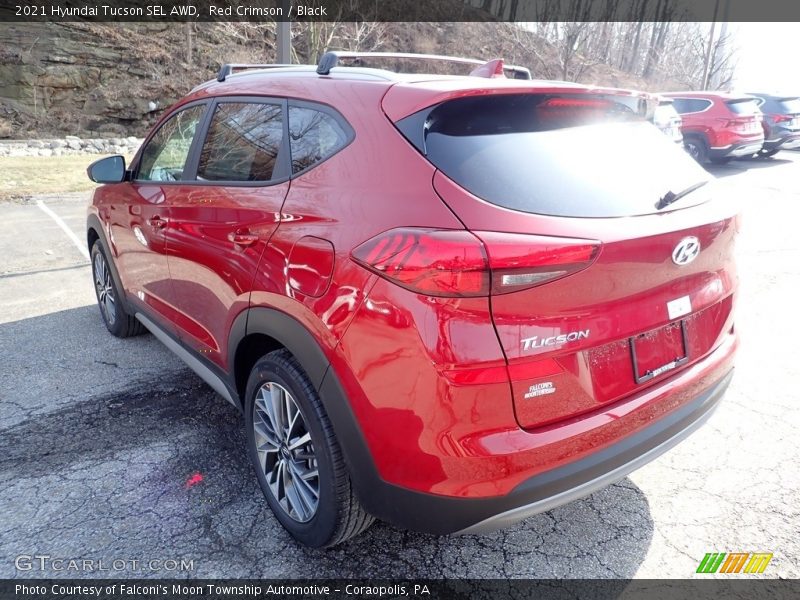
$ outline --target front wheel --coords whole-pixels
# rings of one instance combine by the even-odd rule
[[[280,523],[296,540],[309,547],[328,547],[342,542],[366,530],[374,520],[362,507],[353,489],[340,448],[327,415],[316,390],[299,364],[287,350],[278,350],[265,355],[255,364],[248,379],[245,410],[248,452],[262,490],[271,509]]]
[[[93,280],[98,304],[104,324],[110,333],[117,337],[123,338],[137,335],[145,331],[144,327],[134,316],[127,313],[120,302],[121,292],[115,284],[107,257],[101,246],[100,242],[95,242],[91,249],[91,260]]]

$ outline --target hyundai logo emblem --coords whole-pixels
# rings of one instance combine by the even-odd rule
[[[676,265],[681,266],[689,264],[699,255],[700,249],[700,243],[698,239],[692,236],[693,237],[687,237],[680,241],[672,252],[672,260]]]

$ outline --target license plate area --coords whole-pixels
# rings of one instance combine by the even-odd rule
[[[634,378],[637,384],[646,382],[664,373],[671,371],[684,364],[689,360],[688,353],[688,335],[685,321],[681,320],[651,331],[629,338]]]

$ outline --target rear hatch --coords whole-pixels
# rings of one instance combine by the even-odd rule
[[[541,427],[596,410],[670,377],[711,353],[732,327],[732,302],[736,281],[732,249],[736,224],[735,209],[715,197],[714,179],[647,120],[647,109],[623,94],[527,91],[455,96],[395,121],[399,129],[437,168],[434,188],[469,230],[483,241],[492,271],[491,313],[507,361],[516,415],[522,428]]]
[[[763,136],[762,115],[755,98],[750,97],[743,97],[726,100],[725,103],[733,117],[724,125],[728,128],[744,137],[758,138]]]
[[[783,97],[775,100],[772,104],[774,110],[772,110],[770,116],[774,124],[779,126],[791,133],[796,133],[800,134],[800,98],[794,97]]]

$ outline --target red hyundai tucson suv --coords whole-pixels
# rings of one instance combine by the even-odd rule
[[[492,61],[469,76],[419,75],[338,64],[354,55],[328,53],[318,65],[243,70],[226,65],[216,80],[199,86],[164,115],[127,168],[122,157],[105,158],[89,167],[89,176],[99,183],[89,210],[87,231],[98,303],[108,331],[123,338],[146,328],[244,414],[250,459],[267,501],[280,523],[301,543],[318,548],[339,543],[366,529],[375,517],[411,529],[438,534],[487,532],[592,493],[625,476],[682,440],[708,418],[731,380],[735,347],[733,308],[737,284],[732,251],[739,217],[708,174],[647,120],[653,104],[644,96],[565,83],[525,79],[527,72]]]

